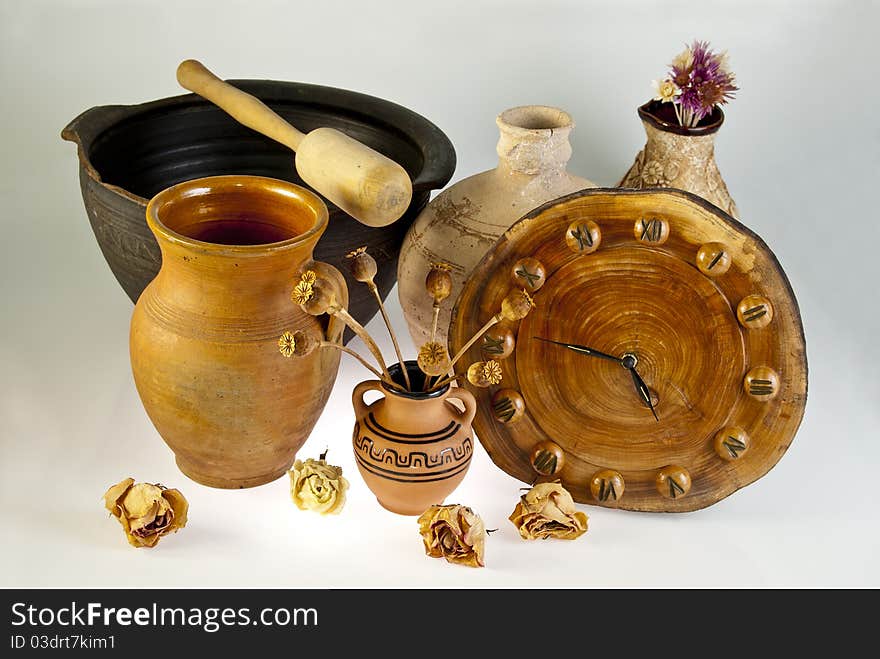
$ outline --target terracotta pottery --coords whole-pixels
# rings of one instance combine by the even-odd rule
[[[679,126],[671,104],[652,101],[638,108],[647,136],[646,145],[637,155],[634,163],[617,187],[638,189],[655,188],[676,188],[697,194],[738,220],[738,210],[718,169],[714,156],[715,135],[724,121],[723,111],[718,106],[694,128]]]
[[[279,353],[278,338],[286,330],[304,330],[337,342],[342,336],[342,323],[308,315],[289,299],[293,281],[301,271],[311,269],[334,283],[339,299],[348,302],[343,276],[332,266],[313,260],[313,249],[326,228],[329,214],[322,200],[304,188],[285,181],[254,176],[221,176],[187,181],[160,192],[147,205],[147,222],[162,251],[162,268],[137,301],[131,322],[130,353],[134,380],[147,413],[163,439],[174,452],[179,468],[193,480],[212,487],[235,488],[257,486],[282,476],[309,435],[328,398],[337,373],[340,351],[321,349],[306,357],[286,359]]]
[[[81,189],[88,217],[102,252],[118,281],[134,303],[159,270],[161,253],[143,218],[148,198],[178,182],[214,175],[239,174],[268,176],[300,184],[289,149],[238,123],[223,111],[194,93],[132,106],[106,106],[93,108],[81,114],[64,129],[61,136],[78,144]],[[285,119],[305,132],[324,125],[339,130],[402,164],[413,180],[413,200],[405,215],[392,225],[376,228],[364,226],[331,204],[329,228],[315,250],[315,257],[338,267],[349,278],[345,254],[365,244],[380,266],[375,282],[384,298],[395,284],[397,260],[404,233],[429,199],[430,190],[444,187],[455,169],[455,152],[449,140],[435,125],[410,110],[381,99],[341,89],[292,82],[237,80],[230,83],[260,99]],[[377,311],[378,304],[368,289],[349,279],[352,296],[349,313],[365,325]]]
[[[400,301],[415,344],[419,346],[430,339],[432,319],[432,300],[425,291],[424,280],[431,263],[441,261],[452,265],[453,287],[450,302],[455,300],[471,272],[483,256],[507,228],[526,213],[548,201],[596,184],[566,172],[566,166],[572,152],[568,137],[575,123],[565,111],[545,106],[523,106],[504,111],[495,119],[501,133],[496,149],[500,159],[497,168],[466,178],[439,194],[418,217],[408,232],[402,248],[398,271]],[[451,305],[442,305],[438,326],[438,340],[445,344]]]
[[[419,515],[432,505],[441,503],[462,481],[470,465],[474,444],[471,423],[477,410],[474,396],[465,389],[445,387],[434,392],[400,392],[376,379],[360,383],[355,387],[352,397],[356,418],[353,439],[354,452],[361,475],[382,506],[393,512],[404,515]],[[424,378],[415,361],[406,361],[406,366],[414,388],[421,388]],[[403,383],[401,365],[396,364],[388,368],[394,382]],[[363,395],[372,390],[380,392],[385,396],[367,406]],[[466,407],[463,412],[450,403],[448,399],[458,399]]]

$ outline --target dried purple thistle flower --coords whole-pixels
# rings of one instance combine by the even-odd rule
[[[735,76],[729,69],[727,52],[716,53],[711,50],[709,42],[695,40],[692,45],[688,46],[674,58],[670,66],[669,78],[681,90],[681,94],[672,99],[680,125],[694,127],[718,105],[724,104],[733,98],[738,88],[735,84]]]

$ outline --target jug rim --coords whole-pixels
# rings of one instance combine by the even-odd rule
[[[259,256],[288,250],[317,240],[327,228],[329,213],[326,203],[315,193],[304,187],[288,181],[265,176],[232,174],[212,176],[193,179],[173,185],[159,192],[148,201],[145,214],[148,225],[154,233],[170,243],[213,254],[227,254],[237,256]],[[160,208],[172,199],[245,187],[269,195],[275,194],[299,200],[315,212],[315,220],[311,227],[286,240],[267,243],[240,245],[209,242],[189,237],[170,228],[159,217]]]
[[[640,119],[657,129],[666,132],[684,136],[704,136],[716,133],[724,122],[725,116],[720,106],[716,105],[711,113],[706,117],[706,123],[693,127],[683,126],[664,119],[658,113],[665,105],[659,101],[653,100],[638,107],[637,111]]]

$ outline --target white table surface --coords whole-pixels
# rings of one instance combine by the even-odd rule
[[[877,478],[880,449],[877,281],[880,148],[874,29],[880,18],[877,2],[678,3],[660,10],[642,2],[447,2],[443,3],[135,2],[38,0],[0,3],[1,158],[0,163],[0,333],[0,586],[529,586],[880,586]],[[433,120],[456,144],[459,162],[454,181],[495,165],[496,113],[514,105],[540,103],[564,107],[576,118],[571,171],[613,186],[645,140],[634,108],[648,98],[649,84],[684,43],[697,36],[729,50],[742,87],[717,138],[717,161],[747,223],[769,243],[788,273],[802,310],[810,365],[809,398],[803,425],[788,453],[766,477],[708,509],[683,515],[636,514],[584,506],[591,530],[576,542],[523,542],[508,519],[522,485],[498,469],[478,446],[469,475],[450,500],[470,504],[496,532],[487,540],[486,569],[467,569],[424,557],[415,520],[382,511],[358,475],[351,450],[350,390],[365,375],[358,365],[345,359],[333,394],[302,455],[315,456],[327,447],[353,484],[342,515],[327,518],[297,510],[289,500],[287,478],[244,492],[200,487],[182,475],[142,409],[130,375],[127,341],[131,306],[100,254],[81,204],[74,147],[59,138],[60,129],[82,110],[95,105],[138,102],[178,94],[174,67],[187,56],[201,59],[224,77],[302,80],[357,90],[400,102]],[[151,551],[129,548],[117,523],[104,512],[101,497],[106,487],[128,476],[181,488],[191,503],[189,526]],[[395,291],[388,302],[396,327],[406,334]],[[391,353],[379,323],[369,327]]]

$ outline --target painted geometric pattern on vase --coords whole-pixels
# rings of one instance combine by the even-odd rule
[[[372,413],[364,420],[364,426],[367,431],[380,437],[385,441],[403,444],[400,450],[391,447],[378,445],[370,436],[363,434],[360,422],[356,423],[354,441],[355,456],[360,466],[375,475],[399,482],[434,482],[447,479],[460,474],[468,468],[473,450],[473,440],[466,436],[459,444],[445,447],[437,451],[420,448],[425,445],[447,441],[460,431],[460,424],[453,422],[440,431],[421,435],[409,435],[393,432],[377,423]],[[411,450],[411,445],[421,445],[418,450]]]

